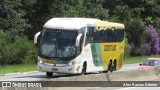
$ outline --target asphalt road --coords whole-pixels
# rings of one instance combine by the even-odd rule
[[[22,73],[8,74],[4,76],[0,76],[0,81],[35,81],[48,80],[52,80],[50,79],[54,80],[56,78],[69,77],[76,76],[78,75],[73,75],[59,74],[54,73],[53,77],[49,78],[46,76],[45,72],[40,72],[37,71],[33,72],[28,72]],[[121,71],[134,70],[138,69],[139,65],[139,63],[135,63],[133,64],[129,64],[123,65],[123,66],[120,70],[116,70],[118,71],[116,72]],[[97,73],[96,71],[95,74]]]
[[[123,65],[121,69],[117,71],[122,71],[135,70],[139,68],[139,63],[135,63],[131,64],[127,64]]]

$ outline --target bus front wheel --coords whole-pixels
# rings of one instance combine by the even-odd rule
[[[85,61],[82,68],[82,70],[81,74],[84,75],[86,74],[87,64]]]
[[[49,77],[53,76],[53,72],[46,72],[46,75]]]

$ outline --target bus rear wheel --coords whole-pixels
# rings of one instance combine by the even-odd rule
[[[113,70],[112,63],[111,60],[108,66],[108,71],[106,72],[111,73]]]
[[[114,63],[113,65],[112,63],[112,66],[110,72],[112,72],[116,70]]]
[[[52,77],[53,76],[53,72],[46,72],[46,74],[48,77]]]
[[[114,63],[112,65],[112,71],[116,71],[116,61],[114,61]]]

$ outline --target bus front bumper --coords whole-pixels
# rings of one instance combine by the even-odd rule
[[[73,65],[68,65],[60,66],[52,64],[39,63],[38,61],[38,70],[43,72],[47,72],[60,73],[64,73],[73,74],[77,74],[81,72],[80,67],[81,66]]]

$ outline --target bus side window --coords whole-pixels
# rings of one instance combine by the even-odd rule
[[[107,29],[105,30],[106,38],[107,38],[106,42],[111,42],[113,37],[112,34],[112,30],[111,29]]]
[[[93,38],[94,43],[99,43],[100,41],[100,35],[99,31],[96,30],[94,33]]]
[[[112,41],[112,40],[114,36],[112,36],[112,31],[110,29],[106,29],[106,30],[103,29],[101,30],[98,31],[98,29],[94,34],[94,42],[96,43],[100,43],[105,42]]]
[[[88,27],[87,30],[86,36],[85,45],[87,45],[89,43],[93,43],[94,30],[94,27]]]
[[[94,32],[94,28],[89,28],[87,34],[86,33],[87,38],[86,36],[86,41],[85,45],[89,43],[93,43],[108,42],[119,42],[123,41],[124,37],[124,30],[122,29],[109,28],[104,30],[95,30]]]
[[[112,27],[111,30],[111,42],[116,42],[117,35],[116,37],[116,31],[114,27]]]
[[[107,29],[104,31],[105,35],[105,40],[106,38],[105,42],[111,41],[111,36],[110,29]]]
[[[100,38],[100,42],[105,42],[106,40],[105,34],[104,33],[104,29],[100,31],[99,32]]]
[[[104,32],[104,38],[107,39],[103,42],[119,42],[123,41],[124,37],[124,30],[122,29],[116,29],[114,30],[110,29],[106,29]]]
[[[115,41],[119,42],[123,41],[124,37],[124,30],[123,29],[120,29],[116,30],[116,32],[117,40]]]

